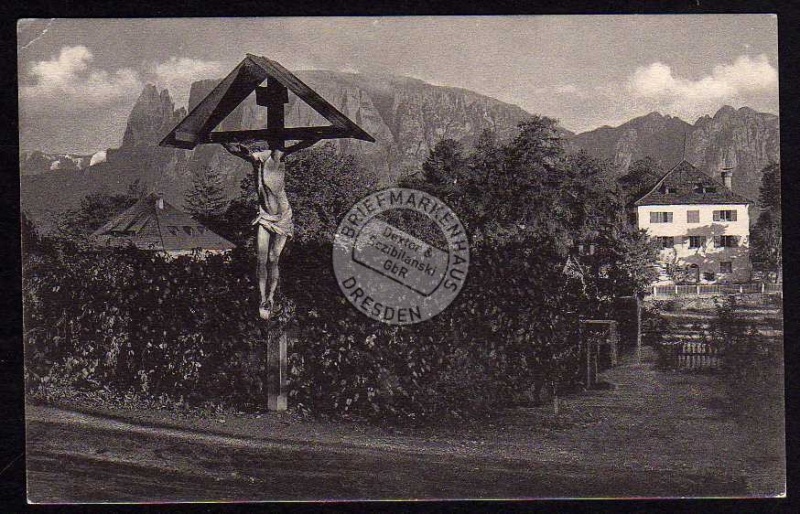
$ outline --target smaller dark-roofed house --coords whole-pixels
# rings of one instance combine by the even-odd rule
[[[731,190],[731,169],[722,170],[718,181],[685,161],[682,161],[666,173],[648,192],[635,202],[637,213],[638,227],[646,231],[661,247],[660,257],[661,265],[666,273],[662,275],[661,281],[690,283],[711,282],[745,282],[750,280],[752,270],[749,257],[749,207],[752,202]]]
[[[98,245],[119,247],[133,245],[140,249],[161,252],[169,256],[188,255],[199,255],[223,253],[233,249],[235,245],[213,232],[191,217],[165,201],[160,194],[151,193],[95,231],[91,236]]]

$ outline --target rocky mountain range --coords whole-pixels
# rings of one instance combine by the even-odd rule
[[[518,107],[464,89],[436,86],[406,77],[341,73],[326,71],[297,72],[301,79],[377,139],[376,144],[344,139],[335,142],[341,151],[354,153],[386,186],[407,172],[418,169],[432,147],[442,138],[453,138],[469,146],[486,127],[494,130],[502,141],[515,136],[517,124],[531,115]],[[217,145],[202,145],[191,151],[157,147],[158,141],[186,115],[187,108],[176,107],[169,92],[149,85],[144,88],[131,113],[119,148],[102,151],[90,156],[47,155],[40,152],[21,154],[23,209],[45,230],[53,225],[60,212],[77,207],[86,194],[98,191],[121,194],[134,180],[162,192],[170,203],[181,205],[194,168],[205,165],[219,172],[229,193],[234,194],[249,166]],[[616,173],[623,174],[634,160],[650,155],[666,169],[685,158],[700,168],[714,174],[723,166],[734,168],[734,189],[756,199],[762,169],[770,161],[779,159],[778,116],[725,106],[712,116],[703,116],[692,125],[680,119],[655,113],[634,119],[618,127],[604,127],[577,135],[563,131],[569,150],[582,150],[613,162]],[[221,131],[265,127],[266,110],[256,105],[252,94],[221,123]],[[286,113],[287,126],[328,124],[316,113],[290,93]],[[218,82],[201,80],[191,85],[188,109],[192,109]]]
[[[574,150],[581,149],[592,155],[611,160],[618,174],[624,174],[632,162],[648,156],[655,159],[665,171],[684,159],[709,174],[718,177],[722,168],[731,168],[733,172],[733,189],[747,197],[754,200],[758,198],[762,170],[770,162],[780,162],[779,119],[776,115],[758,112],[746,107],[738,109],[725,105],[712,116],[707,115],[700,118],[692,125],[678,118],[653,113],[633,119],[617,127],[604,127],[576,135],[569,139],[568,146]]]
[[[342,151],[356,154],[387,183],[391,183],[406,170],[418,167],[438,140],[451,137],[469,146],[486,127],[496,130],[500,139],[513,136],[517,123],[531,115],[520,108],[464,89],[434,86],[415,79],[386,75],[368,75],[322,71],[308,71],[296,73],[307,84],[375,138],[376,144],[354,140],[335,140],[334,144]],[[266,110],[256,105],[255,95],[251,95],[221,123],[220,130],[254,129],[266,127]],[[286,126],[329,125],[327,121],[290,92],[286,112]],[[201,81],[193,84],[190,91],[189,111],[216,86],[216,81]],[[202,160],[210,159],[209,165],[216,166],[228,161],[227,153],[218,144],[204,148]]]

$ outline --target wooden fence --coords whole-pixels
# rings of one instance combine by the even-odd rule
[[[660,343],[661,350],[667,359],[666,365],[672,368],[686,370],[715,370],[722,367],[723,356],[720,347],[716,344],[708,342],[693,341],[691,342],[668,342]]]
[[[653,285],[648,295],[652,298],[699,297],[708,297],[723,296],[733,294],[775,294],[782,295],[782,284],[778,284],[762,282],[750,282],[752,283],[730,284],[700,284],[668,285]]]

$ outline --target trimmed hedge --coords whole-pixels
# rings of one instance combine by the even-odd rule
[[[237,252],[200,261],[184,257],[169,261],[135,249],[91,251],[47,245],[26,251],[24,286],[26,373],[29,391],[45,397],[60,387],[128,394],[187,404],[211,404],[242,409],[262,409],[266,401],[265,374],[267,330],[296,329],[289,357],[290,406],[317,415],[414,422],[451,417],[460,418],[487,415],[494,408],[515,402],[546,385],[568,388],[576,385],[580,372],[575,309],[580,303],[552,257],[540,246],[535,258],[529,249],[538,247],[532,242],[474,253],[466,287],[448,309],[428,322],[402,327],[384,325],[360,314],[340,293],[331,268],[331,247],[318,244],[290,244],[283,255],[279,317],[268,325],[256,317],[258,297],[252,252]]]

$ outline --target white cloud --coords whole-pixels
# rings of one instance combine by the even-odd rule
[[[694,80],[675,75],[669,65],[658,62],[637,69],[627,81],[627,89],[638,102],[661,112],[690,118],[713,112],[723,104],[738,106],[754,104],[750,107],[762,107],[771,100],[776,106],[778,85],[778,71],[770,64],[766,55],[760,55],[754,58],[742,54],[731,64],[716,65],[709,74]]]
[[[78,45],[72,47],[66,46],[61,48],[59,55],[48,60],[35,62],[30,66],[29,77],[33,79],[33,84],[20,86],[21,111],[39,111],[43,109],[55,109],[67,111],[83,110],[106,106],[135,98],[142,86],[138,73],[128,68],[121,68],[111,72],[92,67],[93,55],[87,47]]]
[[[555,92],[561,94],[578,94],[582,91],[574,84],[563,84],[555,87]]]
[[[169,89],[171,95],[177,106],[187,105],[191,83],[198,80],[209,79],[218,79],[223,77],[227,71],[221,63],[214,61],[206,61],[182,57],[178,58],[173,56],[168,61],[155,65],[153,72],[157,85]]]

